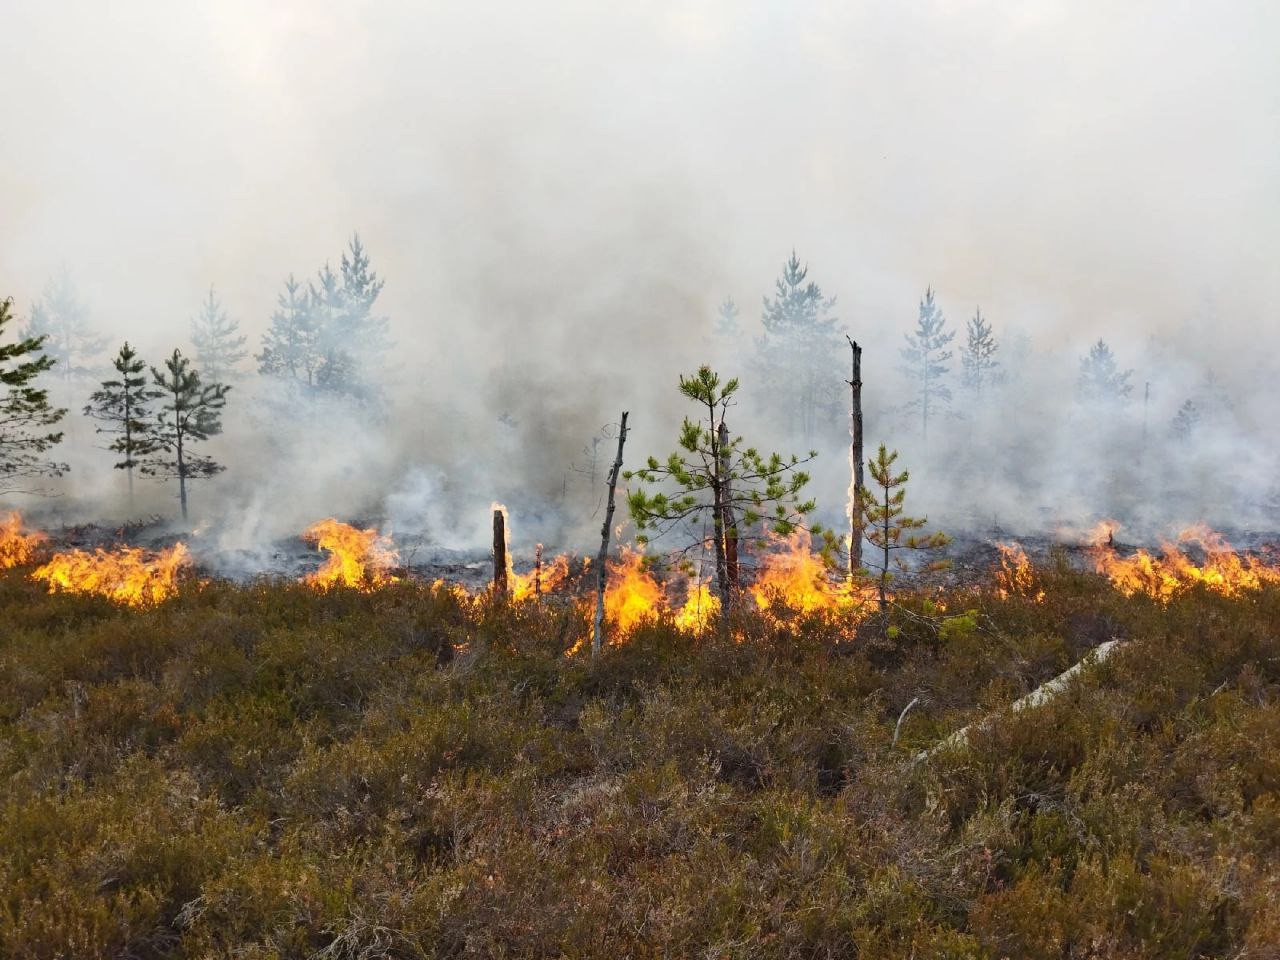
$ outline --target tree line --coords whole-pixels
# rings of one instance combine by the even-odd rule
[[[248,340],[211,287],[190,324],[191,357],[176,348],[156,367],[144,362],[130,343],[122,344],[111,361],[114,375],[102,381],[82,409],[105,435],[132,492],[135,475],[176,481],[185,516],[189,481],[215,476],[223,468],[204,453],[203,443],[222,430],[221,416],[234,384],[245,375],[248,360],[269,389],[265,399],[288,417],[304,414],[326,399],[377,409],[381,401],[378,384],[390,342],[388,318],[377,310],[384,284],[357,234],[342,253],[336,270],[327,263],[309,279],[285,278],[257,352],[250,354]],[[53,401],[77,406],[68,389],[91,373],[107,342],[94,328],[65,270],[50,281],[21,331],[15,333],[11,305],[6,304],[0,356],[5,394],[0,400],[0,488],[19,478],[62,474],[68,466],[48,456],[63,436],[56,428],[67,411]],[[761,305],[759,335],[745,338],[740,309],[731,298],[720,306],[713,333],[722,343],[751,343],[747,367],[756,388],[769,399],[790,436],[811,447],[822,430],[843,417],[841,360],[846,330],[836,315],[836,298],[827,294],[793,250]],[[898,370],[905,379],[898,410],[912,418],[925,438],[939,417],[951,413],[957,392],[973,407],[1016,374],[1021,358],[1007,358],[992,322],[977,307],[961,331],[952,328],[933,289],[926,288],[898,354]],[[1124,369],[1109,345],[1100,338],[1080,360],[1077,386],[1080,402],[1119,405],[1134,394],[1133,369]],[[1198,429],[1204,410],[1187,398],[1169,428],[1184,440]],[[47,374],[59,388],[52,393],[40,386]],[[593,444],[589,472],[596,472]]]
[[[188,517],[189,482],[215,476],[226,468],[206,453],[205,442],[222,432],[222,415],[235,381],[243,377],[249,342],[211,287],[190,323],[191,357],[175,347],[159,366],[147,363],[127,340],[110,360],[111,373],[88,396],[82,410],[117,458],[113,466],[124,472],[131,503],[136,475],[175,483],[183,519]],[[310,402],[324,397],[365,404],[379,402],[373,371],[389,347],[389,320],[375,310],[383,286],[357,234],[343,253],[336,271],[326,264],[305,285],[290,275],[285,281],[257,353],[252,356],[259,376],[278,389],[268,395],[269,402],[286,405],[281,414],[295,415]],[[65,269],[51,279],[20,330],[9,299],[0,300],[0,488],[12,490],[29,479],[62,476],[70,467],[54,457],[76,383],[91,376],[108,341],[95,330]]]

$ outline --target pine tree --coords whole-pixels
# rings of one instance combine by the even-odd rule
[[[918,410],[921,416],[922,434],[927,438],[930,419],[936,408],[950,402],[952,395],[944,380],[949,371],[948,363],[953,355],[948,346],[954,339],[955,332],[946,330],[945,318],[937,304],[933,290],[929,287],[919,306],[917,328],[905,336],[906,346],[899,351],[903,363],[900,369],[913,381],[913,400],[907,405],[909,409]]]
[[[35,386],[36,379],[53,367],[56,361],[43,351],[43,337],[20,336],[10,342],[6,328],[14,319],[11,312],[12,300],[0,300],[0,432],[0,487],[9,487],[16,479],[37,476],[59,476],[68,469],[66,465],[45,458],[48,450],[61,441],[63,433],[52,429],[68,411],[50,405],[47,389]]]
[[[1127,399],[1132,391],[1131,377],[1133,373],[1132,369],[1121,371],[1111,348],[1100,338],[1091,348],[1089,354],[1081,360],[1078,388],[1081,399],[1087,402],[1105,404],[1118,403]]]
[[[1201,415],[1199,409],[1191,399],[1186,399],[1179,409],[1173,420],[1171,427],[1174,436],[1181,440],[1190,439],[1194,434],[1201,420]]]
[[[841,411],[843,379],[841,329],[831,312],[836,299],[825,297],[819,285],[808,279],[808,267],[801,264],[793,250],[776,282],[773,298],[764,297],[762,320],[764,335],[757,339],[754,369],[771,403],[783,411],[788,430],[809,445],[813,442],[820,424],[835,421]]]
[[[293,382],[306,395],[328,394],[367,400],[374,395],[371,372],[388,348],[389,319],[373,312],[384,283],[371,269],[369,258],[357,234],[342,257],[340,273],[325,264],[304,292],[291,275],[287,281],[257,357],[260,373]]]
[[[716,585],[723,612],[731,609],[733,600],[731,567],[739,534],[764,522],[774,534],[787,536],[815,506],[812,500],[802,501],[799,497],[810,476],[798,467],[817,455],[784,458],[776,453],[765,456],[752,447],[745,447],[741,437],[730,438],[725,421],[726,411],[739,387],[737,378],[724,381],[706,365],[691,376],[679,378],[679,391],[701,409],[698,419],[684,418],[678,442],[681,449],[669,455],[664,464],[650,456],[644,468],[624,473],[626,479],[636,478],[643,484],[666,484],[672,491],[646,491],[642,486],[628,493],[628,504],[641,543],[648,542],[650,530],[657,537],[679,528],[698,532],[676,550],[681,556],[705,543],[699,521],[710,519],[716,566]]]
[[[157,449],[164,456],[155,456],[143,463],[142,472],[149,476],[165,479],[177,479],[183,520],[188,518],[187,480],[209,478],[226,469],[209,458],[196,454],[191,448],[194,443],[205,441],[222,430],[220,414],[230,387],[219,383],[202,384],[198,371],[191,367],[190,362],[176,349],[165,362],[167,374],[151,366],[152,377],[163,399],[154,424],[153,433]]]
[[[212,381],[221,382],[231,378],[236,373],[236,367],[249,355],[245,349],[247,338],[239,333],[239,323],[229,317],[218,298],[215,291],[211,286],[207,299],[203,302],[200,313],[191,320],[191,335],[195,353],[194,360]]]
[[[967,338],[962,357],[962,382],[976,400],[984,389],[997,381],[1000,363],[995,357],[999,347],[993,335],[991,323],[983,318],[979,308],[967,324]]]
[[[256,356],[261,374],[283,379],[307,390],[315,389],[316,375],[321,363],[321,357],[317,327],[311,308],[311,296],[291,274],[285,281],[283,292],[278,295],[276,308],[262,342],[262,351]]]
[[[89,322],[87,309],[81,300],[68,272],[63,268],[46,283],[41,301],[34,305],[24,336],[28,338],[44,338],[44,351],[57,363],[64,382],[89,373],[91,361],[106,347],[106,338],[97,334]]]
[[[107,448],[123,458],[114,464],[115,469],[124,469],[127,475],[130,504],[134,495],[133,470],[142,464],[139,458],[156,453],[157,443],[152,433],[153,425],[149,404],[162,394],[150,385],[146,372],[147,366],[126,341],[112,362],[119,377],[102,381],[101,388],[91,394],[89,404],[84,407],[85,415],[105,423],[96,432],[115,436]]]
[[[339,334],[353,348],[353,352],[360,365],[376,363],[389,347],[389,321],[387,317],[376,314],[374,308],[385,283],[371,268],[370,261],[358,234],[354,234],[341,260],[342,292],[343,309]]]
[[[897,451],[888,452],[884,444],[880,444],[876,456],[868,461],[868,467],[873,481],[880,491],[878,496],[867,495],[863,500],[865,538],[878,553],[881,562],[871,565],[877,583],[879,607],[882,616],[887,617],[889,585],[893,577],[894,566],[905,571],[906,565],[894,555],[900,551],[937,550],[951,541],[946,534],[939,532],[923,536],[910,533],[927,525],[927,519],[908,516],[905,512],[905,486],[909,479],[909,471],[893,474],[893,466],[899,455]],[[931,569],[942,569],[946,562],[930,564]]]
[[[716,337],[728,340],[736,340],[740,334],[739,309],[732,298],[726,298],[720,305],[717,311],[715,326],[713,332]]]

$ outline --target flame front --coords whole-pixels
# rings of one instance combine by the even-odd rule
[[[102,595],[117,603],[132,606],[144,606],[158,603],[176,594],[181,573],[191,564],[189,552],[182,542],[153,554],[140,548],[123,547],[109,552],[99,548],[92,552],[77,550],[55,554],[50,561],[31,573],[33,579],[48,582],[50,594],[61,591]]]
[[[536,569],[526,574],[519,574],[509,570],[509,584],[513,601],[518,602],[535,598],[540,595],[549,593],[563,586],[569,575],[569,557],[562,554],[542,564],[540,570]]]
[[[13,511],[0,517],[0,570],[7,569],[33,562],[38,548],[47,539],[43,533],[36,531],[24,532],[22,518],[19,512]]]
[[[1000,565],[995,574],[997,594],[1002,600],[1014,596],[1032,597],[1036,602],[1042,602],[1045,598],[1045,592],[1039,585],[1033,568],[1021,545],[1017,543],[996,543],[1000,556]]]
[[[1178,535],[1177,543],[1164,541],[1158,555],[1141,548],[1129,557],[1120,557],[1113,546],[1112,537],[1118,525],[1108,520],[1095,529],[1091,553],[1095,571],[1106,576],[1116,588],[1127,596],[1142,592],[1164,603],[1183,590],[1198,584],[1224,596],[1234,596],[1246,590],[1255,590],[1268,583],[1280,583],[1280,567],[1268,563],[1257,557],[1236,552],[1222,535],[1201,524],[1185,529]],[[1196,544],[1205,553],[1203,565],[1197,565],[1178,544]]]
[[[620,561],[610,563],[605,595],[605,616],[624,632],[629,631],[639,624],[656,618],[667,606],[663,588],[643,565],[644,555],[638,551],[623,546]]]
[[[330,553],[320,569],[304,577],[304,582],[319,589],[341,586],[364,590],[371,590],[396,580],[390,572],[400,561],[390,539],[372,528],[361,530],[332,518],[327,518],[314,524],[303,533],[303,539],[316,545],[317,549]]]
[[[696,633],[703,633],[720,611],[720,599],[711,590],[709,584],[702,582],[691,583],[685,603],[675,616],[675,624],[681,629]]]
[[[763,556],[757,577],[749,589],[759,609],[766,612],[775,611],[779,604],[802,614],[824,613],[845,615],[855,613],[873,594],[866,584],[851,583],[845,578],[836,583],[830,577],[823,557],[812,550],[811,536],[807,530],[798,529],[785,539],[775,541],[778,549]]]

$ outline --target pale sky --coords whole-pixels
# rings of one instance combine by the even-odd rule
[[[977,301],[998,320],[1056,331],[1151,329],[1212,300],[1227,325],[1279,326],[1272,317],[1280,291],[1280,6],[1268,2],[874,3],[322,3],[8,2],[0,9],[5,78],[0,120],[6,146],[0,170],[0,277],[22,311],[58,264],[70,267],[104,328],[180,329],[211,282],[250,331],[261,329],[283,276],[309,273],[359,229],[388,283],[385,302],[401,340],[426,342],[464,327],[493,334],[553,328],[576,312],[627,315],[646,296],[667,309],[707,310],[722,295],[735,295],[750,316],[793,244],[852,317],[912,312],[920,288],[931,282],[959,318]]]

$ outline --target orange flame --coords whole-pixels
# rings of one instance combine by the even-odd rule
[[[765,554],[755,581],[749,589],[758,607],[765,612],[775,611],[780,605],[803,614],[818,613],[836,615],[854,614],[873,594],[867,585],[851,583],[848,579],[833,582],[822,556],[812,550],[811,535],[807,530],[798,529],[785,539],[774,541],[781,549]]]
[[[540,571],[532,570],[526,574],[509,573],[509,582],[513,601],[518,602],[534,598],[539,595],[549,593],[563,586],[569,575],[569,557],[562,554],[553,558],[548,562],[543,562]]]
[[[720,598],[712,593],[708,584],[704,582],[697,582],[691,585],[685,603],[675,616],[675,624],[681,629],[697,634],[704,633],[712,621],[720,612]]]
[[[0,569],[8,569],[33,562],[38,547],[47,539],[43,533],[37,531],[23,532],[23,522],[19,512],[13,511],[5,515],[0,515]]]
[[[176,594],[181,572],[191,564],[190,554],[183,542],[153,554],[140,548],[125,547],[109,552],[99,548],[91,553],[79,550],[55,554],[49,562],[32,572],[32,579],[48,582],[50,594],[61,591],[102,595],[117,603],[132,606],[143,606],[158,603]]]
[[[317,549],[329,552],[329,556],[319,570],[304,577],[304,582],[319,589],[342,586],[363,590],[371,590],[396,580],[390,572],[400,561],[390,539],[372,528],[361,530],[332,518],[327,518],[314,524],[303,533],[303,539],[316,544]]]
[[[639,624],[656,618],[666,607],[666,600],[662,587],[643,565],[644,554],[624,546],[619,561],[609,563],[605,595],[605,615],[620,631],[627,632]]]
[[[1111,535],[1119,526],[1109,520],[1096,530],[1091,552],[1095,571],[1106,576],[1117,589],[1127,596],[1141,592],[1165,603],[1178,593],[1197,584],[1224,596],[1234,596],[1246,590],[1255,590],[1268,583],[1280,583],[1280,568],[1251,555],[1237,553],[1222,535],[1201,524],[1185,529],[1178,535],[1177,543],[1162,542],[1159,556],[1141,548],[1129,557],[1119,557],[1111,542]],[[1177,544],[1197,544],[1205,554],[1203,565],[1197,565]]]
[[[1013,596],[1032,597],[1037,603],[1045,600],[1045,591],[1039,587],[1034,570],[1021,545],[1017,543],[997,543],[996,546],[1000,553],[1000,566],[995,575],[998,596],[1003,600]]]

